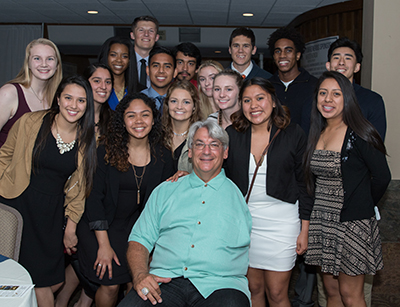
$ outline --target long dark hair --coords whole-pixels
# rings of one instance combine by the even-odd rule
[[[132,60],[136,58],[134,48],[132,44],[128,38],[124,38],[115,36],[106,40],[101,47],[98,57],[98,62],[108,65],[108,56],[110,49],[113,44],[121,44],[127,46],[129,53],[129,62],[128,67],[125,72],[125,86],[129,94],[137,92],[138,88],[138,84],[137,63]]]
[[[112,111],[107,101],[101,105],[100,111],[99,122],[97,123],[98,129],[99,134],[102,135],[106,134],[107,130],[107,127],[111,117],[111,113]],[[112,72],[108,65],[98,62],[97,62],[88,66],[85,70],[83,74],[83,75],[88,81],[98,68],[102,68],[107,70],[110,73],[112,85],[113,88],[114,82],[114,77]]]
[[[256,85],[260,87],[265,91],[271,95],[271,100],[275,103],[275,107],[272,111],[268,127],[269,131],[273,123],[278,129],[285,129],[289,125],[290,121],[290,116],[288,112],[284,109],[279,100],[277,96],[274,88],[270,81],[260,77],[254,77],[254,78],[246,80],[240,90],[239,95],[239,100],[241,103],[241,108],[231,116],[232,126],[239,132],[244,132],[251,126],[251,122],[246,118],[243,112],[243,104],[242,102],[245,89],[253,85]]]
[[[381,152],[387,154],[385,146],[378,132],[369,121],[365,119],[360,108],[351,82],[343,74],[332,71],[325,71],[319,79],[315,90],[314,95],[311,112],[311,122],[307,146],[304,158],[305,174],[308,192],[313,193],[313,182],[314,180],[310,168],[311,159],[321,134],[327,126],[327,121],[321,114],[317,108],[318,96],[319,89],[323,81],[327,79],[334,79],[338,84],[342,92],[343,102],[343,122],[359,137]]]
[[[82,161],[84,173],[84,178],[86,189],[86,196],[89,196],[93,183],[93,178],[96,168],[96,164],[97,160],[96,155],[96,144],[94,130],[94,110],[92,89],[88,81],[80,75],[73,75],[61,81],[54,98],[50,109],[47,116],[46,115],[43,121],[43,125],[37,137],[33,150],[33,160],[37,159],[44,147],[46,139],[51,132],[52,126],[55,120],[56,115],[60,112],[58,100],[67,85],[75,84],[83,88],[86,94],[86,110],[82,117],[78,120],[76,141],[78,148],[76,155],[76,163],[78,163],[78,153],[81,153],[83,157]]]
[[[159,145],[161,141],[161,129],[160,116],[154,100],[142,93],[127,94],[117,106],[110,122],[108,132],[105,138],[105,146],[106,150],[105,161],[116,168],[120,171],[127,171],[130,167],[128,150],[129,138],[129,134],[126,129],[124,121],[124,115],[125,111],[133,100],[138,99],[143,101],[152,111],[154,124],[148,136],[151,153],[155,157],[155,147]]]

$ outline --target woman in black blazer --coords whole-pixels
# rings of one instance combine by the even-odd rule
[[[226,175],[236,183],[244,195],[249,195],[249,185],[254,175],[256,164],[261,163],[248,201],[253,220],[249,257],[250,261],[248,272],[249,285],[251,293],[252,307],[265,306],[265,292],[271,306],[290,306],[288,295],[288,287],[292,269],[295,263],[297,254],[303,254],[307,248],[308,225],[312,204],[312,199],[307,193],[303,175],[302,162],[303,155],[306,145],[306,135],[298,125],[290,123],[290,119],[288,114],[281,105],[270,82],[262,78],[257,77],[245,82],[239,94],[241,109],[232,116],[232,126],[226,128],[230,138],[229,154],[225,164]],[[270,146],[265,157],[262,153],[270,141]],[[280,132],[276,134],[279,128]]]
[[[127,240],[132,227],[142,211],[149,196],[155,187],[174,173],[171,153],[160,145],[160,130],[159,115],[153,100],[142,93],[125,96],[118,105],[109,126],[108,131],[98,149],[98,165],[94,181],[94,188],[87,200],[84,216],[78,226],[79,248],[78,256],[82,273],[92,282],[100,284],[95,296],[96,306],[112,306],[116,305],[119,285],[132,282],[126,259]]]
[[[352,84],[342,74],[335,72],[325,72],[319,80],[312,107],[310,133],[305,158],[305,172],[308,189],[316,196],[310,220],[309,235],[309,246],[306,256],[306,263],[320,267],[324,284],[328,294],[328,306],[365,306],[363,287],[365,273],[373,275],[383,267],[381,245],[378,226],[375,216],[374,207],[383,195],[390,181],[391,176],[386,159],[386,149],[377,131],[363,116],[356,99]]]

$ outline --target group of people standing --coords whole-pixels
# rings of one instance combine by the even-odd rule
[[[233,250],[246,241],[249,261],[245,268],[231,269],[238,281],[236,288],[248,296],[247,304],[254,306],[290,306],[288,291],[290,276],[298,255],[306,257],[304,266],[319,266],[326,291],[328,306],[366,306],[363,291],[365,274],[373,275],[383,267],[380,237],[374,208],[384,193],[391,178],[383,142],[386,130],[384,105],[381,96],[354,83],[353,76],[360,68],[362,53],[358,44],[343,37],[332,44],[328,54],[327,71],[318,80],[297,65],[305,48],[301,37],[294,29],[280,28],[270,36],[268,44],[278,72],[272,75],[256,65],[251,58],[257,50],[253,31],[244,27],[233,30],[228,44],[233,63],[227,70],[214,60],[201,61],[200,51],[191,43],[182,43],[173,50],[155,45],[158,39],[158,21],[149,15],[134,19],[131,35],[134,44],[127,38],[112,37],[103,44],[97,62],[88,66],[82,76],[75,75],[62,80],[61,58],[57,47],[48,39],[38,39],[27,45],[24,65],[17,77],[0,89],[0,142],[0,201],[17,209],[23,215],[24,225],[19,261],[32,275],[39,306],[66,306],[79,281],[84,287],[77,306],[90,306],[94,298],[97,306],[115,306],[121,299],[122,290],[138,296],[149,306],[161,301],[165,280],[154,279],[163,285],[151,288],[141,276],[143,272],[160,263],[156,247],[154,263],[139,266],[129,257],[142,255],[131,250],[132,246],[150,249],[143,254],[149,259],[151,244],[132,230],[156,186],[167,180],[173,185],[195,184],[181,177],[194,173],[207,185],[214,186],[222,166],[227,177],[237,186],[244,208],[238,205],[238,221],[250,212],[252,223],[251,234],[248,221],[242,223],[244,233],[235,241],[231,238],[235,232],[218,234],[218,241],[226,235],[232,245],[214,248]],[[175,253],[169,249],[174,244],[161,240],[163,250],[184,262],[187,257],[180,246]],[[205,279],[218,274],[232,275],[225,270],[213,273],[211,269],[200,265]],[[145,222],[157,225],[148,211],[136,228],[147,229]],[[245,270],[251,295],[239,285]],[[303,297],[292,303],[296,306],[306,306],[308,298]],[[65,269],[64,254],[72,255],[71,265]],[[308,284],[300,275],[296,290]],[[173,219],[165,232],[175,232]],[[218,195],[214,201],[217,207],[221,198],[229,195]],[[217,123],[222,132],[217,131],[209,121]],[[162,216],[168,215],[168,208],[163,205]],[[215,288],[221,289],[219,276]],[[137,243],[128,247],[128,239]],[[171,276],[180,276],[175,268]],[[222,230],[229,231],[221,221]]]

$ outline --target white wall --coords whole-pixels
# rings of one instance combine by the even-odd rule
[[[389,155],[388,161],[392,174],[392,179],[400,179],[400,144],[399,139],[400,123],[399,116],[400,112],[399,89],[400,83],[398,78],[399,72],[400,30],[400,0],[364,0],[364,24],[363,47],[368,49],[363,51],[366,56],[366,63],[363,63],[363,69],[367,67],[365,73],[370,73],[370,79],[371,89],[382,95],[385,102],[388,126],[385,144]],[[365,19],[366,13],[371,19]],[[368,77],[365,81],[369,82]],[[367,86],[369,84],[362,84]]]

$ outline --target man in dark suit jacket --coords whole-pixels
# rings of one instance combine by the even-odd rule
[[[251,58],[252,55],[255,55],[257,48],[255,45],[255,37],[254,33],[250,28],[241,27],[234,30],[231,34],[229,44],[229,52],[232,58],[231,69],[232,69],[240,73],[246,80],[255,77],[261,77],[267,79],[271,77],[272,75],[258,66],[256,64]]]
[[[305,44],[301,34],[292,28],[284,27],[278,29],[272,33],[268,41],[268,45],[275,64],[279,70],[269,79],[275,88],[277,96],[282,104],[288,107],[290,111],[291,121],[300,125],[307,134],[310,126],[310,121],[311,105],[315,88],[316,87],[317,79],[309,74],[305,69],[299,67],[298,63],[305,49]],[[310,307],[314,306],[312,295],[316,282],[315,267],[306,265],[303,256],[298,256],[297,262],[300,272],[295,287],[295,297],[292,301],[293,306],[298,307]]]
[[[360,45],[356,42],[351,40],[346,37],[342,37],[332,43],[328,51],[328,61],[326,64],[327,71],[336,71],[341,73],[346,76],[353,85],[359,105],[364,116],[377,130],[383,140],[385,139],[386,129],[387,125],[384,102],[381,96],[377,93],[361,86],[354,82],[354,74],[360,70],[363,56]]]
[[[131,39],[134,40],[135,59],[131,59],[132,63],[136,63],[137,70],[139,83],[142,85],[140,89],[149,88],[150,86],[150,79],[146,72],[146,68],[148,64],[149,53],[159,38],[158,31],[159,27],[159,23],[157,19],[151,16],[142,16],[135,18],[132,24],[132,31],[130,34]]]
[[[277,95],[282,104],[289,108],[292,122],[299,124],[308,135],[310,120],[311,104],[315,87],[318,80],[304,69],[299,67],[298,63],[305,49],[305,44],[300,34],[292,28],[283,27],[272,33],[268,41],[268,45],[275,64],[279,70],[269,79],[275,88]]]

